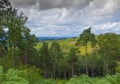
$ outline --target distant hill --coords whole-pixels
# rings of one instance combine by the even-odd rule
[[[52,40],[61,40],[69,38],[74,38],[72,37],[39,37],[37,38],[41,41]]]
[[[69,53],[69,52],[72,47],[76,47],[75,44],[76,43],[78,38],[76,37],[77,38],[73,37],[50,37],[46,38],[48,37],[43,37],[42,40],[47,42],[48,44],[49,42],[49,47],[53,41],[56,40],[56,42],[58,42],[61,46],[62,51],[65,53]],[[85,53],[85,47],[83,46],[79,46],[79,50],[82,52],[80,52],[83,56]],[[42,45],[42,42],[40,42],[34,47],[38,50],[39,50]],[[90,45],[88,45],[88,52],[89,54],[92,53],[92,49]]]

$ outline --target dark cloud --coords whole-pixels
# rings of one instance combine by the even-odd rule
[[[76,6],[83,7],[89,4],[90,1],[93,1],[91,0],[10,0],[11,3],[16,7],[24,7],[22,8],[27,7],[35,6],[37,4],[38,5],[39,4],[38,8],[42,10],[46,9],[57,8],[68,7],[72,7]]]
[[[12,4],[13,6],[18,7],[29,7],[36,4],[37,0],[9,0]]]

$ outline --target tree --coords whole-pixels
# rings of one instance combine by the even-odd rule
[[[24,25],[27,19],[23,14],[24,13],[17,14],[18,11],[15,9],[14,9],[9,12],[8,13],[7,17],[6,15],[5,27],[8,28],[8,42],[10,50],[10,56],[13,56],[14,58],[14,64],[15,68],[17,65],[17,61],[16,63],[17,59],[17,58],[15,54],[16,48],[19,47],[19,44],[20,46],[23,39],[23,34],[22,36],[23,31],[22,31],[24,27]]]
[[[77,53],[77,49],[73,47],[70,49],[69,58],[69,59],[71,67],[71,76],[75,75],[75,69],[76,63],[78,59]]]
[[[62,57],[62,51],[59,44],[60,43],[54,42],[51,44],[50,51],[51,59],[53,62],[52,61],[53,65],[53,77],[56,78],[56,74],[55,76],[56,72],[56,68],[57,70],[56,66],[60,67],[59,66],[59,64],[58,64],[60,60]]]
[[[42,65],[43,63],[44,76],[45,79],[47,76],[47,66],[50,62],[49,63],[50,59],[49,51],[48,47],[48,43],[44,42],[43,42],[42,46],[39,52],[40,58],[39,58],[41,62]]]
[[[6,32],[2,29],[4,28],[0,27],[0,54],[3,55],[4,55],[4,52],[7,51],[6,48]]]
[[[7,10],[8,11],[10,8],[11,10],[11,5],[9,1],[10,0],[0,0],[0,54],[3,55],[6,50],[5,51],[6,45],[6,41],[7,37],[6,33],[4,29],[3,20],[4,22],[4,16]]]
[[[101,34],[98,38],[99,52],[102,56],[103,59],[104,57],[103,61],[104,60],[105,69],[106,73],[107,74],[111,73],[110,69],[111,70],[113,71],[113,70],[115,66],[110,66],[112,65],[116,62],[113,62],[118,58],[120,50],[120,43],[118,35],[114,33],[108,33],[104,34]]]
[[[35,36],[30,34],[30,30],[25,26],[26,20],[27,22],[27,16],[26,18],[22,12],[18,13],[18,10],[14,8],[13,9],[9,1],[7,0],[1,0],[0,3],[0,29],[1,27],[0,32],[0,44],[2,39],[2,44],[4,39],[5,43],[6,42],[5,46],[6,45],[8,49],[8,55],[5,56],[9,56],[9,57],[14,60],[14,67],[17,67],[19,63],[18,64],[18,60],[20,58],[22,58],[20,61],[24,62],[21,64],[29,64],[31,62],[32,58],[32,56],[38,55],[36,54],[35,53],[35,48],[34,50],[33,46],[36,42],[37,40]],[[4,30],[7,29],[7,31]],[[32,54],[34,53],[35,55]]]
[[[89,74],[88,71],[89,73],[88,68],[88,52],[87,51],[88,47],[87,47],[89,42],[91,42],[93,47],[95,45],[93,45],[95,41],[95,39],[94,35],[95,34],[91,33],[91,27],[89,28],[84,30],[83,33],[82,33],[77,41],[76,45],[86,46],[85,47],[86,59],[85,58],[86,62],[86,74],[88,75]]]
[[[38,41],[35,35],[31,35],[30,33],[30,29],[29,29],[26,27],[25,26],[22,30],[22,39],[20,43],[19,48],[21,52],[21,57],[20,57],[23,63],[23,64],[27,65],[28,64],[32,64],[33,58],[35,61],[34,57],[35,59],[38,55],[37,51],[34,49],[34,46]]]

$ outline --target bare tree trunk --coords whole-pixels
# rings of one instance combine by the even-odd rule
[[[60,72],[61,73],[59,69],[59,80],[61,76]]]
[[[49,72],[48,73],[49,68],[47,64],[46,67],[46,78],[48,78]]]
[[[87,47],[87,42],[85,47],[86,55],[86,74],[89,75],[88,70],[88,58]]]
[[[83,64],[82,71],[82,73],[85,73],[85,69]]]
[[[66,81],[66,68],[64,71],[64,78]]]
[[[71,78],[71,69],[69,72],[69,78]]]
[[[44,78],[46,78],[46,65],[44,61]]]
[[[27,64],[27,60],[26,51],[26,47],[25,49],[25,55],[24,60],[24,64]]]
[[[56,68],[56,64],[54,62],[54,71],[53,76],[55,80]]]
[[[108,74],[109,70],[108,69],[108,63],[105,59],[104,61],[104,65],[105,64],[106,71],[105,75]]]
[[[94,77],[94,63],[92,66],[92,77]]]
[[[99,76],[102,77],[102,72],[101,74],[102,70],[100,67],[100,72]]]
[[[74,62],[72,61],[71,73],[72,77],[74,74]]]
[[[13,52],[14,62],[14,66],[16,69],[17,66],[15,53],[15,43],[13,47]]]

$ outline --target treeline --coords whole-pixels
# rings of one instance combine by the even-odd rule
[[[39,60],[40,67],[44,72],[43,74],[45,78],[51,78],[49,77],[56,78],[63,78],[65,79],[70,78],[75,75],[87,74],[88,76],[95,77],[100,77],[104,76],[108,74],[114,74],[119,71],[117,70],[119,59],[120,61],[120,39],[119,35],[118,35],[114,33],[110,33],[102,34],[98,36],[96,36],[92,33],[91,32],[91,28],[89,28],[84,30],[80,37],[76,39],[76,44],[70,49],[69,53],[64,53],[64,52],[59,43],[55,41],[50,45],[49,46],[49,42],[43,42],[42,46],[39,51],[39,56],[40,62]],[[82,55],[80,49],[83,45],[85,48],[85,55]],[[89,54],[88,51],[88,46],[90,46],[91,44],[92,49],[92,53]]]
[[[27,16],[26,18],[23,13],[18,12],[18,10],[13,8],[8,0],[1,0],[0,3],[0,63],[4,68],[5,72],[6,71],[10,68],[17,68],[23,67],[23,69],[26,64],[28,68],[34,66],[35,66],[43,71],[42,74],[44,78],[55,78],[53,79],[59,78],[64,79],[68,79],[74,76],[74,75],[78,75],[85,74],[92,77],[100,77],[104,76],[108,74],[114,74],[118,72],[120,72],[120,66],[118,66],[118,64],[120,60],[120,36],[114,33],[110,33],[102,34],[98,36],[95,36],[94,33],[91,33],[91,28],[85,29],[76,40],[76,44],[70,49],[69,53],[64,53],[63,50],[58,42],[54,41],[49,47],[49,42],[43,42],[42,46],[38,51],[33,47],[38,43],[38,39],[36,39],[35,35],[31,35],[30,32],[29,28],[26,27],[25,24],[27,20]],[[85,55],[81,55],[81,53],[80,49],[83,45],[85,48]],[[89,44],[92,48],[92,52],[90,55],[88,52],[88,46]]]

